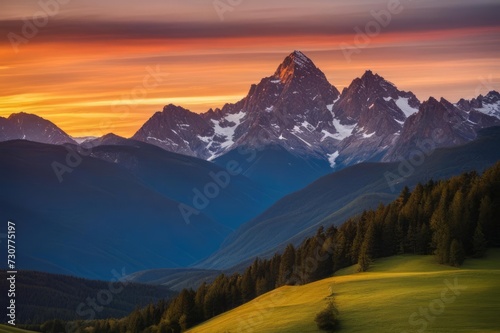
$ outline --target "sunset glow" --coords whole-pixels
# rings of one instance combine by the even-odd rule
[[[34,36],[18,46],[18,53],[9,40],[9,32],[22,37],[23,17],[31,17],[40,9],[37,1],[3,4],[4,10],[0,17],[0,60],[0,117],[23,111],[36,114],[54,122],[72,136],[103,135],[110,131],[128,138],[150,117],[169,103],[177,104],[195,112],[203,112],[243,98],[252,84],[273,73],[281,61],[293,50],[301,50],[325,73],[330,83],[341,90],[368,68],[405,90],[412,90],[421,101],[430,97],[443,97],[455,103],[460,98],[471,98],[500,88],[500,22],[497,18],[499,1],[470,1],[471,7],[451,1],[443,1],[436,5],[431,1],[401,2],[405,9],[393,17],[392,21],[347,60],[342,50],[343,43],[354,45],[357,27],[363,28],[373,19],[369,10],[379,11],[387,8],[387,1],[359,1],[360,6],[339,1],[269,1],[247,1],[225,13],[222,22],[210,1],[192,1],[190,5],[182,2],[144,1],[140,7],[136,1],[110,1],[105,4],[95,1],[74,0],[61,7]],[[113,124],[103,128],[102,122]]]

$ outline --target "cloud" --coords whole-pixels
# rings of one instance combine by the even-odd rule
[[[251,18],[235,21],[226,22],[214,21],[187,21],[177,22],[108,20],[98,19],[94,17],[73,19],[53,17],[45,27],[41,28],[36,40],[40,42],[69,41],[90,42],[114,40],[164,40],[237,38],[303,36],[333,36],[352,35],[356,26],[363,28],[366,23],[374,19],[369,12],[383,10],[384,6],[374,6],[365,9],[364,13],[360,12],[350,15],[343,15],[336,11],[312,14],[293,19],[280,17],[279,15],[257,19],[254,14]],[[500,21],[497,16],[500,11],[500,3],[490,3],[473,6],[443,6],[435,8],[412,6],[405,7],[401,13],[393,16],[391,23],[385,28],[384,32],[402,33],[487,27],[500,27]],[[20,34],[24,24],[23,20],[1,20],[0,29],[5,37],[9,31]]]

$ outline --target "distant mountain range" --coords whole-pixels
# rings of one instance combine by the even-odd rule
[[[302,52],[294,51],[279,66],[273,75],[263,79],[256,85],[252,85],[246,97],[234,104],[227,104],[222,108],[198,114],[174,105],[167,105],[162,112],[156,112],[137,132],[132,138],[159,146],[167,150],[211,160],[242,147],[262,150],[269,146],[279,146],[296,156],[318,159],[337,169],[365,161],[392,161],[406,158],[417,142],[431,138],[435,141],[434,148],[452,146],[473,140],[478,129],[500,124],[500,95],[494,91],[469,101],[463,99],[454,105],[443,99],[439,102],[432,98],[422,104],[413,93],[399,90],[395,85],[377,74],[367,70],[362,77],[356,79],[341,93],[328,82],[324,74]],[[433,130],[440,130],[441,137],[437,140],[432,138]]]
[[[365,161],[394,161],[406,158],[420,141],[432,139],[434,148],[452,146],[469,142],[475,138],[478,129],[500,124],[500,94],[495,90],[471,100],[462,99],[454,104],[442,99],[438,101],[433,98],[421,103],[413,93],[399,90],[395,85],[368,70],[340,93],[326,78],[324,74],[309,58],[299,51],[293,51],[278,67],[274,74],[251,86],[247,96],[238,102],[199,114],[171,104],[164,107],[163,111],[157,112],[133,135],[132,139],[152,144],[169,151],[208,160],[213,160],[238,149],[253,149],[261,151],[269,147],[280,146],[297,158],[321,161],[321,173],[325,174],[328,167],[337,169]],[[45,143],[60,144],[75,141],[53,124],[36,116],[22,113],[12,115],[8,118],[0,118],[0,141],[23,139]],[[106,138],[85,140],[98,144],[119,144]],[[442,137],[434,138],[436,132]]]
[[[22,112],[21,113],[13,114],[6,118],[0,117],[0,141],[6,141],[20,139],[43,143],[52,144],[77,143],[70,136],[51,122],[35,115]]]

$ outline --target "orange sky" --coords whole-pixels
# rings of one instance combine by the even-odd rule
[[[36,114],[52,121],[72,136],[103,135],[110,131],[123,136],[131,136],[153,113],[169,103],[177,104],[196,112],[202,112],[243,98],[252,84],[273,73],[281,61],[293,50],[302,50],[324,72],[331,83],[341,90],[368,68],[396,84],[401,90],[411,90],[423,101],[430,96],[446,98],[455,103],[460,97],[470,98],[493,89],[500,90],[500,28],[486,19],[463,24],[452,19],[446,24],[434,23],[422,24],[418,19],[422,9],[417,8],[409,14],[403,13],[378,35],[371,38],[369,45],[347,61],[341,50],[342,43],[353,44],[355,33],[352,27],[361,26],[373,19],[368,15],[352,15],[351,20],[342,23],[312,20],[313,24],[305,23],[287,30],[288,21],[282,24],[272,23],[267,31],[254,17],[242,23],[236,22],[229,15],[225,22],[215,21],[192,29],[188,25],[172,23],[166,28],[161,21],[133,26],[118,20],[92,31],[87,25],[68,23],[69,14],[55,17],[16,53],[7,39],[0,41],[0,117],[22,111]],[[22,25],[12,19],[16,11],[12,8],[9,18],[0,16],[0,27],[4,35],[10,32],[20,33]],[[150,72],[160,70],[158,84],[154,84]],[[245,8],[243,4],[239,13],[235,7],[235,17],[255,8]],[[269,14],[260,14],[265,22],[269,23]],[[364,6],[360,13],[370,12],[370,7]],[[179,11],[189,13],[187,9],[179,5]],[[372,1],[375,9],[380,8],[378,2]],[[319,6],[321,1],[311,1]],[[275,18],[281,17],[274,11]]]

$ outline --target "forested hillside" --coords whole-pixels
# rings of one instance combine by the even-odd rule
[[[134,332],[178,332],[188,329],[196,324],[236,307],[279,286],[304,284],[330,276],[337,270],[357,263],[359,272],[368,270],[373,259],[406,253],[421,254],[435,254],[437,263],[460,266],[467,256],[481,257],[488,246],[500,246],[500,167],[498,163],[480,175],[475,172],[466,173],[448,180],[419,184],[411,191],[405,187],[396,200],[387,205],[381,205],[375,210],[370,210],[348,220],[340,227],[319,228],[315,236],[307,239],[297,248],[291,245],[287,246],[283,253],[274,255],[271,259],[257,259],[241,274],[221,275],[210,285],[204,283],[196,290],[184,290],[168,304],[150,305],[143,309],[137,310],[121,321],[104,320],[84,323],[85,326],[94,326],[97,332],[124,332],[128,329]]]

